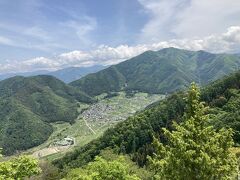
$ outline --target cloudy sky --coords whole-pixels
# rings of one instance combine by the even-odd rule
[[[240,0],[16,0],[12,1],[8,0],[0,0],[0,74],[11,72],[22,72],[40,70],[53,70],[73,66],[91,66],[97,64],[108,65],[117,63],[137,55],[147,50],[157,50],[167,47],[174,47],[192,50],[205,50],[218,53],[240,53]]]

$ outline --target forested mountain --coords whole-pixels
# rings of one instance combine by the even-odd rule
[[[47,70],[29,72],[21,73],[12,73],[0,74],[0,80],[3,80],[11,77],[18,76],[22,76],[27,77],[39,75],[50,75],[55,77],[65,82],[66,83],[70,83],[68,82],[74,81],[88,74],[93,73],[94,73],[103,69],[107,67],[106,66],[96,65],[89,67],[70,67],[62,69],[55,71],[45,71]]]
[[[93,99],[84,93],[74,88],[51,76],[41,75],[43,76],[36,76],[27,78],[19,76],[0,81],[0,145],[3,149],[5,154],[11,154],[19,150],[23,150],[40,144],[47,139],[52,132],[52,128],[49,123],[57,121],[62,121],[73,122],[77,115],[77,101],[87,102],[88,103],[93,102]]]
[[[100,153],[100,151],[106,148],[112,148],[115,152],[131,154],[132,159],[142,166],[146,165],[146,156],[152,154],[153,148],[151,144],[153,135],[160,138],[163,143],[167,141],[161,136],[163,135],[161,130],[164,126],[168,129],[172,129],[172,121],[181,122],[186,104],[185,98],[187,93],[183,92],[180,92],[172,95],[166,99],[150,106],[145,110],[129,118],[125,121],[118,124],[113,128],[106,131],[102,137],[66,155],[65,157],[54,162],[58,167],[62,168],[66,166],[75,167],[80,167],[93,160],[94,157]],[[222,127],[232,128],[234,131],[234,141],[237,146],[240,142],[240,71],[236,73],[223,78],[212,83],[201,90],[201,100],[205,102],[209,107],[210,121],[208,122],[218,129]]]
[[[190,51],[173,48],[168,48],[158,51],[149,51],[116,65],[111,66],[108,68],[96,73],[90,74],[78,80],[71,83],[70,84],[79,88],[90,95],[97,95],[106,92],[125,90],[135,90],[152,93],[169,93],[184,88],[194,81],[202,85],[217,79],[234,71],[237,70],[240,65],[240,57],[236,55],[224,54],[214,54],[203,51]]]

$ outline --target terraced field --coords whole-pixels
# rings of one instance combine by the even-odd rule
[[[125,92],[120,92],[117,96],[110,98],[104,98],[107,94],[103,94],[97,97],[99,100],[98,102],[90,106],[86,104],[79,103],[79,115],[74,124],[60,122],[52,124],[54,128],[54,132],[47,141],[43,144],[30,150],[29,153],[34,153],[35,157],[41,155],[40,157],[44,157],[50,160],[54,159],[62,155],[67,151],[71,150],[76,147],[81,146],[100,136],[105,130],[119,122],[125,120],[126,118],[143,109],[150,104],[155,102],[165,97],[164,95],[156,94],[150,95],[146,93],[137,93],[132,97],[127,98]],[[61,147],[51,146],[55,142],[61,140],[66,137],[73,137],[75,140],[75,145],[63,148]]]

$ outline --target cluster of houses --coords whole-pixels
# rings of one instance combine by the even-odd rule
[[[95,121],[99,119],[103,119],[104,118],[104,114],[112,110],[111,106],[107,105],[108,104],[99,103],[98,104],[94,104],[92,107],[87,110],[86,110],[82,113],[82,117],[85,119],[87,119]]]

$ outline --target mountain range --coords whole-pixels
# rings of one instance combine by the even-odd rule
[[[158,51],[148,51],[121,63],[114,65],[95,73],[90,74],[84,77],[70,83],[70,85],[77,87],[81,90],[92,96],[93,96],[108,92],[125,90],[126,91],[139,91],[151,93],[170,93],[187,87],[190,83],[194,81],[201,85],[204,85],[221,77],[237,70],[240,65],[240,58],[238,55],[230,54],[214,54],[203,51],[190,51],[173,48],[168,48]]]
[[[62,69],[55,71],[49,71],[45,70],[29,72],[17,73],[10,73],[0,74],[0,80],[3,80],[11,77],[18,76],[22,76],[27,77],[39,75],[50,75],[55,77],[65,82],[66,83],[72,82],[73,81],[79,79],[84,76],[91,73],[94,73],[105,68],[106,68],[106,66],[96,65],[89,67],[70,67]]]
[[[237,70],[240,64],[240,56],[232,54],[214,54],[203,51],[190,51],[173,48],[167,48],[159,51],[148,51],[140,55],[118,64],[114,65],[95,73],[91,73],[79,79],[68,84],[50,75],[41,75],[29,77],[17,76],[0,81],[0,145],[4,150],[4,154],[12,154],[18,151],[25,150],[42,143],[50,136],[53,131],[51,122],[63,121],[73,123],[77,115],[78,102],[93,103],[96,101],[94,96],[104,93],[108,93],[120,91],[132,92],[139,91],[150,93],[171,93],[186,88],[193,80],[199,84],[203,85],[220,78]],[[90,68],[86,71],[72,68],[59,71],[56,73],[67,81],[69,73],[69,77],[80,72],[88,73],[94,69],[103,68],[101,67]]]

